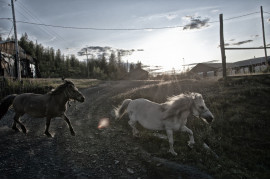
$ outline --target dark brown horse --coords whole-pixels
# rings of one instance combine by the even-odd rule
[[[12,104],[15,112],[14,121],[12,127],[15,131],[19,131],[16,125],[18,123],[21,127],[23,133],[27,133],[25,126],[20,122],[19,118],[25,114],[28,114],[33,117],[39,118],[46,117],[46,126],[45,133],[48,137],[52,137],[49,131],[50,122],[52,118],[57,117],[61,117],[67,122],[72,136],[76,135],[71,124],[65,113],[67,106],[67,102],[71,99],[76,100],[80,102],[84,102],[84,97],[78,90],[72,82],[65,80],[64,84],[60,85],[54,90],[44,95],[31,93],[25,93],[18,95],[15,94],[6,96],[1,102],[0,107],[0,119],[5,115]]]

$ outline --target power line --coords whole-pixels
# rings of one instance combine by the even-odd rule
[[[20,9],[24,11],[25,13],[26,14],[33,20],[35,21],[32,15],[21,6],[20,5],[20,3],[16,4],[19,5],[17,6],[21,8]],[[53,37],[53,35],[49,33],[49,32],[42,28],[43,27],[38,26],[41,30],[50,36]],[[19,10],[18,8],[17,10]],[[27,19],[29,19],[28,17]]]
[[[43,23],[38,17],[38,16],[32,13],[31,12],[28,8],[21,3],[22,2],[17,1],[20,8],[29,15],[30,19],[31,17],[34,22],[38,22]],[[59,35],[59,34],[52,30],[46,27],[42,28],[40,25],[39,28],[47,34],[52,37],[55,37],[53,36],[57,37],[62,40],[65,41],[65,39]]]
[[[252,12],[254,13],[250,13],[238,16],[225,19],[224,20],[224,21],[229,20],[235,19],[247,16],[259,13],[261,12]]]
[[[42,26],[58,28],[68,29],[85,30],[110,31],[130,31],[147,30],[155,30],[168,29],[183,28],[186,26],[184,25],[169,26],[159,27],[154,27],[136,28],[106,28],[88,27],[82,27],[68,26],[54,25],[42,23],[29,22],[25,21],[21,21],[17,20],[18,23],[22,23],[26,24]],[[259,13],[260,12],[252,12],[254,13],[250,13],[242,15],[229,18],[223,20],[226,21],[231,20],[244,17],[247,16]],[[211,22],[206,22],[209,23],[217,23],[220,21],[209,21]],[[9,18],[0,18],[1,19],[11,19]]]
[[[110,31],[125,31],[142,30],[153,30],[164,29],[168,29],[184,27],[185,26],[173,26],[159,27],[143,28],[103,28],[87,27],[80,27],[68,26],[52,25],[40,23],[36,23],[23,21],[16,21],[18,22],[27,24],[38,25],[51,27],[60,28],[69,29],[86,30],[93,30]]]
[[[0,3],[8,4],[8,5],[10,4],[4,1],[2,1],[0,0]]]
[[[8,39],[13,29],[13,24],[9,33],[8,37]]]

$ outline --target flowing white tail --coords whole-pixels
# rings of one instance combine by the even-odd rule
[[[126,112],[126,110],[129,104],[132,100],[130,99],[125,99],[122,103],[121,105],[114,109],[115,115],[115,117],[116,119],[120,119]]]

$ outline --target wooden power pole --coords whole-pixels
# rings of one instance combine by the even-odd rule
[[[16,21],[15,17],[14,2],[15,1],[11,0],[12,13],[13,17],[13,25],[14,29],[15,45],[15,62],[16,72],[17,80],[21,81],[21,70],[20,66],[19,51],[18,45],[17,34]]]
[[[265,37],[264,23],[263,12],[263,8],[261,5],[260,9],[261,11],[261,17],[262,25],[263,39],[264,46],[265,60],[266,65],[269,66],[267,58],[267,51]]]
[[[219,15],[220,25],[220,47],[221,51],[222,63],[223,74],[223,78],[226,79],[227,75],[226,74],[226,57],[225,53],[224,40],[223,25],[223,14],[221,14]]]
[[[86,51],[87,63],[87,78],[89,78],[89,66],[88,53],[88,49],[87,51],[88,47],[86,47]]]

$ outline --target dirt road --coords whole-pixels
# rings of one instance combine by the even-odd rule
[[[119,81],[115,82],[107,82],[94,87],[81,90],[87,100],[82,104],[76,103],[76,109],[74,104],[67,110],[67,114],[70,119],[77,136],[71,136],[68,128],[65,122],[59,118],[54,119],[51,123],[50,132],[55,136],[52,138],[48,138],[43,134],[45,126],[45,120],[31,118],[27,116],[22,117],[21,121],[25,124],[28,130],[27,136],[22,133],[16,133],[10,128],[12,123],[13,112],[9,111],[7,115],[0,121],[0,178],[210,178],[210,176],[192,167],[157,157],[144,149],[139,138],[132,137],[131,131],[126,122],[122,120],[118,121],[114,120],[111,113],[114,106],[119,105],[113,102],[113,97],[120,93],[124,93],[136,88],[143,87],[158,82],[144,82]],[[110,122],[109,126],[102,129],[98,129],[98,123],[103,118],[109,118]]]

